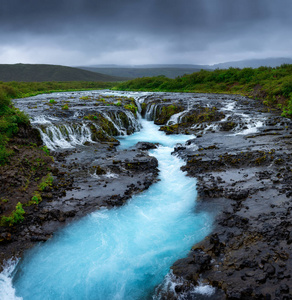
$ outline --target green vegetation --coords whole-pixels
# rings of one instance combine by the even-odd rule
[[[45,155],[50,155],[50,150],[46,147],[48,146],[42,146],[41,149],[47,154]]]
[[[136,105],[132,103],[130,104],[128,104],[124,105],[124,108],[131,111],[134,115],[135,115],[138,109]]]
[[[21,222],[24,220],[24,216],[23,216],[25,213],[24,208],[23,210],[22,205],[19,201],[16,206],[14,211],[8,216],[2,216],[0,222],[0,226],[12,226]]]
[[[41,192],[43,192],[47,187],[51,187],[53,182],[53,178],[51,172],[44,177],[42,179],[38,186],[37,190],[36,191],[35,190],[31,199],[28,203],[25,204],[25,206],[37,205],[42,201]]]
[[[27,206],[34,205],[32,204],[38,205],[42,200],[41,194],[37,191],[35,191],[32,198],[31,199],[26,205]]]
[[[44,191],[46,187],[51,187],[53,182],[53,178],[51,173],[48,173],[50,174],[46,174],[48,175],[44,177],[41,182],[38,186],[38,190],[42,192],[43,191]]]
[[[202,70],[189,75],[185,75],[174,79],[170,79],[164,76],[150,77],[139,78],[118,84],[114,89],[119,90],[153,91],[176,92],[192,92],[215,93],[219,93],[240,94],[261,100],[269,107],[282,109],[284,116],[292,117],[292,65],[284,65],[274,68],[268,67],[261,67],[256,69],[248,68],[241,69],[233,68],[222,70],[217,69],[213,71]]]
[[[88,96],[83,96],[79,98],[82,100],[88,100],[92,99]]]
[[[118,103],[114,103],[114,105],[119,106],[123,105],[122,104],[121,101],[116,102]]]
[[[3,85],[0,84],[0,165],[3,165],[7,160],[9,156],[13,154],[13,151],[6,149],[6,145],[9,140],[18,130],[18,126],[21,124],[29,124],[29,119],[27,115],[12,106],[11,99],[16,96],[16,91],[9,86]]]

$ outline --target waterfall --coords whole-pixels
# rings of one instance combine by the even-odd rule
[[[159,105],[155,103],[147,106],[147,110],[145,116],[146,120],[150,120],[150,121],[155,119],[158,106]]]
[[[61,119],[55,117],[42,115],[34,117],[32,120],[32,124],[39,130],[44,143],[48,148],[52,150],[69,148],[73,148],[79,145],[83,145],[88,142],[93,143],[91,126],[93,126],[98,130],[102,130],[105,136],[111,133],[106,132],[98,122],[103,122],[97,116],[94,120],[81,121],[79,116],[84,115],[79,111],[75,111],[73,117],[68,119],[65,123],[61,123]],[[107,110],[101,109],[97,113],[108,121],[115,129],[118,135],[126,136],[127,135],[140,130],[141,126],[138,120],[130,110],[122,109]]]
[[[72,148],[78,145],[82,145],[86,142],[93,142],[91,138],[91,132],[85,123],[77,124],[61,124],[59,125],[55,124],[49,123],[48,127],[44,125],[35,127],[39,129],[42,139],[44,143],[49,149],[54,150],[61,148]]]

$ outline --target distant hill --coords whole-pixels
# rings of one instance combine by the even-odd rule
[[[187,64],[155,64],[135,65],[127,65],[107,64],[98,64],[96,65],[92,65],[84,66],[82,67],[101,68],[121,68],[140,69],[147,69],[151,68],[162,69],[166,68],[185,69],[190,69],[188,68],[195,69],[203,69],[211,67],[208,65]],[[74,66],[77,67],[78,69],[78,66]]]
[[[221,69],[228,69],[229,67],[240,68],[240,69],[249,67],[252,68],[257,68],[262,66],[273,67],[281,66],[283,64],[292,64],[292,59],[290,58],[267,58],[265,59],[254,59],[237,61],[221,63],[212,65],[210,67],[214,69],[218,68]]]
[[[163,75],[170,78],[175,78],[179,76],[182,76],[186,74],[191,74],[198,71],[202,69],[206,69],[206,66],[190,65],[160,65],[162,66],[156,65],[144,65],[142,66],[115,66],[103,67],[99,66],[79,67],[80,69],[95,72],[106,74],[112,76],[129,77],[127,78],[149,77]]]
[[[0,81],[6,82],[13,81],[22,82],[33,82],[56,81],[121,81],[129,78],[122,78],[120,77],[107,75],[71,67],[57,65],[37,64],[0,64]]]

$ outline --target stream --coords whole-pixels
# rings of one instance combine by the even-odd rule
[[[206,212],[196,211],[196,180],[185,175],[180,169],[184,162],[176,156],[170,155],[177,142],[182,144],[195,136],[185,135],[166,135],[151,121],[138,117],[136,120],[132,118],[134,133],[130,135],[121,135],[118,139],[120,143],[119,149],[126,149],[130,148],[140,141],[159,143],[159,147],[150,151],[150,155],[156,157],[159,163],[159,181],[151,185],[149,189],[132,197],[125,205],[111,209],[102,208],[71,224],[56,233],[53,238],[45,243],[41,243],[26,253],[17,265],[10,263],[0,276],[0,299],[22,299],[26,300],[43,299],[153,299],[155,292],[155,288],[171,275],[170,270],[171,265],[179,258],[186,256],[192,246],[204,238],[211,231],[213,216]],[[90,136],[84,123],[79,126],[75,125],[75,132],[78,136],[74,136],[67,125],[67,141],[61,136],[62,132],[52,131],[52,122],[55,117],[43,117],[34,109],[33,123],[45,124],[50,131],[50,135],[42,131],[42,136],[47,146],[52,149],[71,147],[90,141]],[[77,107],[74,113],[74,118],[82,112],[82,108]]]

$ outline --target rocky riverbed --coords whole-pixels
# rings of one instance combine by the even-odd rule
[[[140,109],[142,116],[161,126],[160,130],[170,134],[182,133],[196,136],[183,145],[177,145],[173,153],[184,160],[185,164],[182,168],[189,176],[197,178],[198,202],[196,209],[217,213],[212,233],[191,249],[188,256],[177,261],[172,267],[171,285],[168,281],[157,288],[158,299],[246,299],[291,299],[292,288],[291,269],[291,207],[292,186],[291,151],[292,124],[289,119],[283,118],[276,112],[272,112],[258,101],[239,96],[196,94],[162,93],[135,93],[136,108]],[[47,96],[36,105],[34,98],[20,105],[30,107],[34,126],[39,128],[43,140],[48,137],[47,144],[52,147],[54,162],[52,169],[54,179],[53,186],[42,193],[43,200],[39,205],[30,207],[26,212],[25,221],[18,226],[2,229],[1,236],[3,240],[0,245],[1,260],[19,254],[36,242],[48,240],[58,228],[100,207],[121,205],[135,193],[145,190],[155,181],[158,173],[156,159],[148,155],[147,150],[156,145],[141,143],[131,150],[117,149],[118,142],[112,135],[131,133],[139,129],[134,118],[129,116],[129,108],[133,110],[133,100],[121,98],[72,94],[70,98],[81,99],[70,104],[68,95],[55,103]],[[216,292],[211,296],[195,296],[193,291],[198,284],[203,285],[207,284],[216,288]],[[46,121],[39,117],[47,104]],[[66,142],[75,147],[63,149],[59,146]],[[59,122],[63,117],[67,120],[65,125]],[[75,126],[68,124],[68,120],[74,121]],[[80,131],[87,138],[81,139]],[[72,137],[73,130],[76,134]]]

